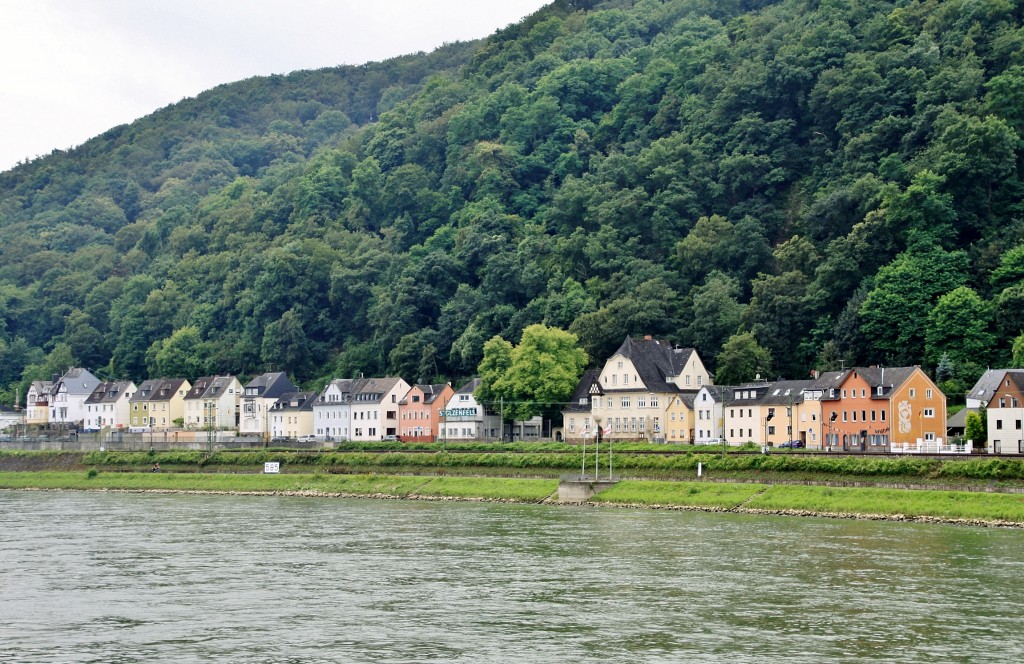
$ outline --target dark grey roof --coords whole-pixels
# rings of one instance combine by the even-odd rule
[[[186,400],[203,398],[208,399],[215,399],[220,397],[231,383],[236,380],[233,375],[198,377],[186,396]]]
[[[966,419],[968,414],[972,412],[978,412],[978,409],[972,409],[964,408],[947,418],[947,428],[952,429],[966,429]]]
[[[383,378],[367,378],[359,379],[353,389],[353,401],[361,403],[381,403],[387,393],[391,391],[402,379],[398,377],[385,377]]]
[[[666,341],[653,339],[634,339],[628,336],[614,355],[621,355],[631,361],[646,390],[653,392],[676,392],[680,389],[669,379],[680,375],[692,355],[696,352],[693,348],[676,347]],[[611,392],[607,386],[602,386]]]
[[[838,387],[845,379],[847,375],[851,370],[847,369],[839,371],[830,371],[821,373],[817,378],[811,381],[808,390],[811,391],[820,391],[827,392],[828,389]]]
[[[1008,374],[1019,374],[1024,376],[1024,369],[988,369],[977,381],[968,394],[968,398],[977,399],[986,404],[989,402],[995,391],[1003,381],[1004,376]]]
[[[446,383],[440,384],[417,384],[413,386],[421,391],[424,397],[423,404],[431,404],[443,395],[445,388],[450,386]],[[406,405],[408,394],[398,401],[400,405]]]
[[[61,385],[63,385],[67,394],[83,395],[91,395],[95,388],[100,383],[99,379],[86,369],[77,367],[70,369],[57,380],[53,382],[50,388],[50,392],[55,395],[59,393]]]
[[[591,369],[584,372],[573,393],[563,411],[568,413],[583,412],[591,412],[591,405],[590,390],[592,385],[597,382],[600,374],[599,370]],[[585,403],[580,402],[585,399]]]
[[[198,378],[195,380],[185,398],[187,400],[201,399],[206,391],[214,381],[215,377],[213,376],[206,376]]]
[[[319,395],[315,392],[291,392],[281,395],[275,403],[270,408],[275,411],[311,411],[313,406]]]
[[[134,384],[130,381],[121,381],[101,382],[94,390],[85,403],[90,404],[112,403],[121,398],[122,394],[131,389]]]
[[[148,401],[152,399],[152,396],[160,382],[159,380],[150,379],[142,381],[135,393],[130,400],[132,402]]]
[[[456,391],[456,394],[473,394],[480,385],[483,379],[476,377],[471,379],[464,385]]]
[[[809,380],[794,380],[790,381],[777,381],[771,384],[769,388],[760,401],[761,404],[772,405],[785,405],[802,403],[804,398],[803,393],[809,388],[813,381]]]
[[[293,384],[284,372],[268,372],[258,376],[245,385],[244,395],[253,396],[270,399],[271,398],[277,399],[285,393],[298,391],[298,387]],[[256,390],[256,395],[248,394],[252,389]]]

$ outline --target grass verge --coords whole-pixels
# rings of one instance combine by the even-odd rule
[[[767,488],[767,485],[751,484],[729,484],[653,481],[623,481],[591,498],[593,502],[612,504],[676,506],[724,509],[732,509]]]
[[[778,511],[812,511],[824,513],[925,517],[1024,523],[1024,495],[951,491],[882,489],[878,488],[837,488],[814,486],[773,485],[744,505],[745,508]]]

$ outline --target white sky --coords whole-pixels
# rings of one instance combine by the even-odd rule
[[[0,171],[9,169],[20,161],[78,145],[112,127],[140,118],[162,107],[221,84],[254,76],[373,61],[420,51],[428,52],[444,43],[482,38],[540,9],[548,0],[0,0],[0,147]]]

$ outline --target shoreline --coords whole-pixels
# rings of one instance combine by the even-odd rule
[[[731,507],[673,504],[624,503],[603,501],[563,502],[551,499],[553,494],[539,501],[515,498],[438,495],[335,492],[312,490],[226,490],[204,489],[126,488],[0,487],[0,491],[80,492],[142,494],[213,495],[234,496],[365,499],[373,500],[521,504],[642,510],[688,511],[693,512],[834,519],[910,523],[1024,530],[1024,522],[999,519],[966,518],[923,515],[841,512],[807,509],[769,509],[738,506]]]

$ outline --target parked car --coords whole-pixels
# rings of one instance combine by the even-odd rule
[[[395,441],[400,442],[401,440],[400,436],[396,435],[388,435],[383,438],[384,441]]]
[[[805,442],[801,440],[791,440],[783,443],[778,447],[783,448],[790,448],[792,449],[805,448]]]
[[[318,438],[314,435],[304,435],[298,438],[298,442],[308,443],[311,442],[317,442]]]

